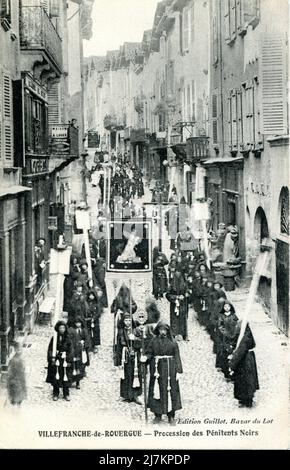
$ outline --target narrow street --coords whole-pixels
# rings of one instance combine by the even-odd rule
[[[183,407],[176,417],[180,418],[230,416],[236,417],[265,415],[274,416],[282,408],[281,397],[287,397],[287,351],[285,337],[276,329],[259,304],[255,303],[251,312],[250,323],[256,343],[256,355],[259,375],[260,389],[256,394],[253,409],[240,409],[233,395],[233,384],[226,382],[222,373],[215,368],[215,356],[212,351],[212,342],[203,327],[198,323],[194,310],[190,308],[188,321],[189,341],[179,343],[184,372],[180,381],[181,394]],[[21,413],[27,416],[36,409],[46,417],[53,413],[55,426],[63,424],[67,418],[74,416],[94,416],[104,421],[124,422],[127,426],[131,422],[140,425],[144,424],[144,408],[134,403],[126,403],[119,397],[119,387],[120,381],[117,368],[113,366],[112,353],[113,329],[113,317],[108,307],[101,316],[101,346],[98,353],[91,355],[91,364],[87,371],[87,375],[82,382],[80,391],[73,387],[71,394],[71,403],[61,399],[56,402],[52,401],[51,386],[46,383],[47,348],[53,329],[49,326],[35,324],[34,332],[26,337],[24,351],[28,381],[28,398],[22,406]],[[139,277],[134,274],[131,285],[133,296],[139,308],[144,308],[146,297],[151,296],[152,282],[151,273]],[[237,313],[241,315],[245,306],[248,290],[241,288],[226,294],[236,307]],[[106,278],[109,302],[110,305],[124,279],[121,275],[109,273]],[[161,318],[169,322],[169,302],[165,299],[157,301],[161,314]],[[168,244],[165,239],[164,246],[169,255]],[[148,411],[150,424],[153,418],[149,410]],[[143,202],[149,197],[147,189]],[[129,279],[124,281],[129,286]]]

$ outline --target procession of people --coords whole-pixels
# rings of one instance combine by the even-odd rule
[[[223,277],[213,266],[201,244],[194,236],[187,223],[183,224],[174,205],[168,209],[166,224],[168,231],[170,214],[179,221],[175,235],[169,232],[171,253],[164,252],[161,245],[152,247],[152,297],[146,299],[146,305],[140,305],[136,292],[131,289],[130,275],[119,274],[122,282],[113,299],[108,296],[106,278],[106,260],[108,245],[105,240],[105,236],[96,238],[92,229],[89,233],[90,261],[85,250],[71,253],[69,274],[65,275],[63,311],[68,314],[56,323],[53,336],[48,345],[48,365],[46,381],[52,385],[52,399],[58,401],[61,389],[64,397],[68,402],[72,395],[70,391],[73,387],[80,389],[93,356],[97,361],[102,335],[102,325],[105,309],[109,308],[113,316],[114,330],[112,336],[112,363],[116,371],[116,380],[120,380],[120,398],[126,402],[144,406],[147,420],[147,409],[151,410],[155,423],[160,423],[165,415],[170,424],[175,424],[175,413],[182,408],[182,388],[180,378],[183,372],[181,343],[191,341],[188,325],[190,316],[196,318],[200,326],[209,336],[212,341],[213,352],[216,356],[216,367],[226,381],[233,382],[233,393],[240,406],[252,407],[255,392],[259,389],[257,369],[254,351],[255,343],[249,324],[241,335],[241,323],[223,288]],[[109,196],[110,220],[147,220],[146,206],[138,201],[144,197],[144,184],[142,172],[128,161],[127,156],[120,156],[113,161]],[[131,239],[135,231],[128,233],[124,251],[118,255],[117,263],[132,263],[138,261],[135,244]],[[169,186],[157,182],[151,189],[153,203],[160,204],[165,188],[167,202]],[[98,234],[104,233],[105,219],[102,206],[98,205]],[[169,322],[161,317],[159,301],[167,303]],[[100,178],[101,203],[104,202],[104,182]],[[171,191],[174,204],[177,200],[176,188],[172,187]]]

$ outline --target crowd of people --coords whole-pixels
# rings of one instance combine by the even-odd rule
[[[255,343],[249,324],[240,339],[241,323],[236,315],[234,306],[228,301],[221,276],[213,270],[199,244],[187,226],[182,229],[179,222],[179,231],[171,240],[172,253],[169,259],[158,246],[153,249],[152,298],[148,299],[145,307],[136,303],[130,288],[123,283],[114,299],[108,299],[106,285],[105,242],[102,246],[91,237],[90,242],[92,277],[88,275],[88,265],[83,252],[80,257],[75,254],[71,255],[70,272],[66,277],[64,287],[64,311],[68,312],[67,319],[63,319],[55,324],[55,333],[49,344],[47,381],[53,386],[53,399],[57,401],[61,389],[66,400],[70,400],[69,391],[74,383],[78,389],[90,363],[90,355],[97,352],[101,342],[100,319],[105,308],[109,306],[114,318],[113,363],[120,376],[120,396],[124,401],[147,405],[154,415],[154,422],[160,422],[163,415],[167,415],[168,421],[174,423],[175,412],[182,408],[179,378],[183,371],[179,347],[180,341],[190,341],[188,326],[189,315],[195,315],[201,327],[207,332],[213,343],[213,352],[216,356],[216,367],[224,376],[226,381],[232,381],[234,385],[234,395],[241,406],[252,407],[255,390],[259,388],[254,349]],[[116,200],[119,198],[120,219],[146,217],[146,210],[133,199],[144,196],[143,173],[129,162],[116,159],[113,163],[114,167],[111,183],[111,196],[115,201],[111,215],[116,217]],[[168,198],[167,188],[155,183],[151,189],[153,202],[161,203],[161,194]],[[170,321],[168,325],[161,317],[157,301],[163,298],[167,298]],[[176,189],[172,188],[172,197],[177,197]],[[150,376],[147,394],[147,372]]]
[[[49,343],[48,352],[48,365],[47,382],[53,385],[53,399],[58,400],[61,387],[63,391],[63,395],[66,400],[70,400],[69,391],[73,383],[79,390],[81,381],[85,375],[85,370],[90,364],[90,352],[97,353],[101,342],[100,327],[100,318],[104,310],[108,305],[107,291],[105,277],[106,272],[105,259],[97,256],[93,241],[90,245],[91,252],[92,278],[89,277],[87,259],[79,259],[77,255],[72,253],[70,263],[70,273],[65,277],[64,286],[64,299],[63,310],[68,313],[62,320],[57,322],[55,326],[55,334]]]

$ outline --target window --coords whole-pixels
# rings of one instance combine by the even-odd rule
[[[41,101],[35,96],[27,90],[25,92],[25,141],[26,151],[37,154],[43,154],[47,153],[48,137],[48,112],[46,103],[43,101]]]
[[[187,85],[186,98],[186,120],[190,121],[191,119],[191,89],[190,85]]]
[[[172,61],[168,63],[166,66],[166,73],[167,81],[166,79],[167,85],[167,90],[168,94],[173,94],[174,92],[174,62]]]
[[[10,29],[11,23],[11,0],[0,0],[0,22],[4,30],[7,31]]]

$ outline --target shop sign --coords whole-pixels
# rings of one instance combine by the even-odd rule
[[[30,76],[26,75],[25,78],[25,86],[28,90],[32,92],[38,97],[47,102],[48,100],[47,92],[46,91],[43,87],[33,80]]]
[[[31,158],[27,158],[26,170],[26,174],[34,174],[32,175],[47,173],[49,170],[49,162],[48,158],[41,158],[37,159]]]

